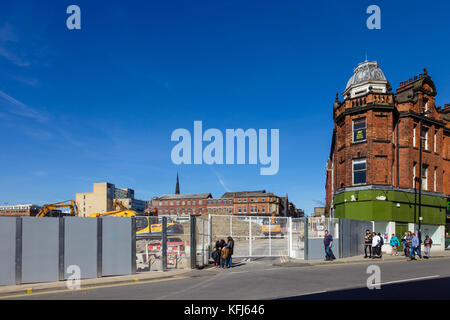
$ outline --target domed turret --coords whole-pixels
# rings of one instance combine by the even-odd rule
[[[348,82],[345,90],[343,94],[345,98],[346,97],[353,98],[359,96],[364,95],[370,91],[377,93],[386,93],[388,90],[388,82],[383,72],[380,68],[377,62],[373,61],[366,61],[361,63],[354,69],[354,73]]]

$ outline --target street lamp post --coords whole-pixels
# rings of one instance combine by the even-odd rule
[[[418,215],[419,217],[419,222],[418,235],[420,243],[422,242],[421,235],[421,222],[422,220],[421,209],[422,183],[422,171],[423,167],[422,163],[423,141],[425,141],[427,137],[423,137],[423,119],[428,112],[428,111],[424,110],[424,104],[428,102],[424,99],[422,102],[422,107],[420,115],[420,131],[419,138],[420,136],[419,157],[419,209]]]

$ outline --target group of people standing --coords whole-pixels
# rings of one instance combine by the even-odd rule
[[[423,259],[421,253],[421,241],[418,236],[414,233],[407,231],[401,239],[401,243],[397,236],[394,234],[392,234],[389,244],[392,249],[392,255],[398,256],[398,247],[402,244],[404,252],[404,256],[408,257],[408,261],[415,260],[415,255],[417,254],[422,262]],[[370,232],[370,230],[366,230],[365,239],[365,254],[364,258],[382,258],[382,247],[384,243],[383,238],[380,233]],[[427,235],[424,242],[424,258],[428,259],[430,256],[431,247],[433,242],[432,242],[431,238]]]
[[[234,247],[234,241],[232,237],[228,235],[226,243],[223,239],[216,241],[214,248],[213,247],[212,257],[214,261],[214,266],[217,268],[232,268],[232,258]]]
[[[365,254],[364,258],[371,258],[373,259],[378,258],[382,258],[382,247],[384,244],[384,240],[380,233],[372,232],[371,234],[370,230],[366,230],[365,239],[365,246],[364,248]]]

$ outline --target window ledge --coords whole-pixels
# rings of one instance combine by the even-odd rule
[[[367,143],[367,140],[362,141],[352,142],[351,145],[354,145]]]

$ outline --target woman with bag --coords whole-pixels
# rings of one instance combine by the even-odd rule
[[[230,249],[225,246],[221,251],[222,264],[221,262],[222,269],[223,268],[225,268],[226,263],[228,258],[229,258],[230,253]]]

